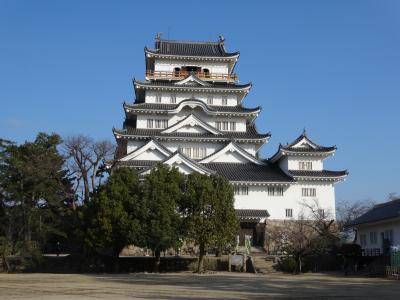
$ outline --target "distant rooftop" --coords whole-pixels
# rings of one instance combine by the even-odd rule
[[[400,199],[397,199],[376,205],[370,210],[364,214],[352,221],[349,225],[356,225],[375,222],[392,219],[396,218],[400,218]]]

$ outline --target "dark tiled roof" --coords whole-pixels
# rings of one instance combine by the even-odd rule
[[[134,137],[136,136],[141,137],[155,137],[159,139],[171,137],[182,138],[195,138],[202,139],[200,138],[209,139],[224,139],[228,140],[233,139],[263,139],[268,138],[272,135],[270,133],[262,134],[258,133],[255,126],[251,125],[247,127],[247,132],[225,132],[221,135],[215,135],[211,133],[189,133],[181,132],[165,133],[161,133],[162,130],[152,129],[140,129],[129,126],[125,126],[125,130],[115,130],[115,132],[120,134],[127,135]]]
[[[251,83],[242,85],[238,84],[222,82],[220,83],[217,82],[212,84],[210,83],[204,86],[198,85],[197,84],[196,88],[205,89],[242,89],[251,87]],[[141,81],[135,80],[135,83],[145,86],[153,87],[159,87],[184,88],[189,86],[186,84],[176,84],[172,82],[168,81],[159,80],[155,81]]]
[[[357,225],[361,224],[374,222],[391,219],[396,218],[400,218],[400,199],[396,199],[388,202],[376,205],[370,210],[364,214],[357,218],[347,225]]]
[[[184,41],[162,40],[156,40],[155,49],[145,49],[148,51],[156,54],[184,56],[193,56],[216,57],[229,57],[234,56],[238,54],[238,52],[234,53],[230,53],[226,52],[222,42],[196,42]]]
[[[177,108],[184,103],[189,101],[193,101],[193,99],[188,99],[176,104],[171,104],[149,103],[144,103],[126,104],[125,102],[124,106],[131,109],[146,110],[158,110],[156,111],[172,110]],[[233,106],[220,106],[208,105],[201,101],[197,100],[196,102],[198,102],[206,106],[208,110],[217,112],[240,113],[248,113],[260,111],[260,107],[252,108],[246,108],[241,105]]]
[[[215,170],[219,174],[225,177],[231,181],[244,181],[267,182],[291,182],[294,180],[285,174],[278,166],[272,164],[264,165],[258,165],[251,163],[208,163],[204,164],[208,169]]]
[[[317,148],[302,148],[296,147],[296,148],[284,146],[282,146],[281,149],[289,151],[305,153],[311,153],[326,152],[330,152],[336,150],[336,148],[335,146],[329,147],[324,147],[320,146]]]
[[[237,215],[239,219],[260,219],[269,217],[269,214],[267,210],[263,210],[247,209],[235,209]]]
[[[335,171],[325,170],[317,171],[297,170],[292,170],[288,171],[294,176],[305,177],[318,177],[325,178],[329,177],[331,178],[340,177],[348,175],[348,173],[346,170],[340,171]]]
[[[257,182],[278,182],[280,183],[293,182],[293,179],[285,174],[277,165],[258,165],[251,163],[202,163],[194,162],[209,170],[214,171],[218,174],[225,177],[230,181]],[[136,161],[120,161],[116,164],[119,166],[129,166],[141,169],[145,167],[150,167],[156,165],[159,161]]]

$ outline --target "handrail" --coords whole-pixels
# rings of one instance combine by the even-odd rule
[[[177,79],[184,78],[192,74],[192,72],[184,71],[159,71],[147,70],[146,73],[146,77],[169,78],[167,79],[175,78]],[[194,75],[202,79],[211,80],[232,80],[236,81],[237,79],[237,75],[235,74],[224,74],[212,73],[199,71],[197,72],[193,72]]]

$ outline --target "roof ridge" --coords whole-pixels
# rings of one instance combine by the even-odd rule
[[[173,43],[190,44],[202,44],[215,45],[219,45],[222,43],[219,41],[215,42],[209,41],[198,41],[180,40],[176,40],[160,39],[159,41],[160,43],[164,42],[165,43]]]
[[[373,210],[375,208],[378,208],[388,206],[392,204],[400,202],[400,198],[396,199],[394,199],[389,201],[377,204],[373,206]]]

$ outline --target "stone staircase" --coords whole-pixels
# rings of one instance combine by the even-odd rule
[[[266,256],[263,252],[263,254],[252,254],[252,258],[255,269],[256,269],[257,273],[266,274],[278,273],[273,267],[275,264],[274,259],[275,258]]]

